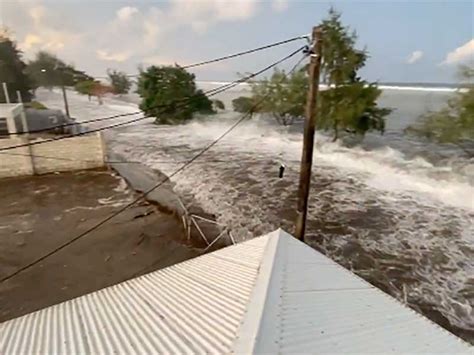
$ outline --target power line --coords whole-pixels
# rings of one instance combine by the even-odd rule
[[[259,47],[243,51],[228,55],[204,61],[186,65],[182,66],[177,65],[182,68],[187,69],[205,65],[208,64],[230,59],[264,50],[296,41],[303,39],[309,39],[308,35],[302,35],[298,36],[284,40],[272,43]],[[141,74],[128,74],[127,76],[131,77],[135,77]],[[99,76],[96,78],[106,78],[106,76]]]
[[[55,141],[76,137],[98,132],[105,130],[122,126],[140,121],[151,117],[153,116],[144,116],[138,118],[123,122],[99,128],[73,134],[65,136],[54,137],[43,140],[30,142],[29,143],[19,144],[2,148],[0,152],[19,148],[26,147],[43,144]]]
[[[24,147],[38,145],[46,143],[80,136],[122,126],[140,121],[155,116],[149,115],[112,125],[64,136],[54,137],[43,140],[9,146],[0,149],[0,152]],[[228,84],[222,85],[221,87],[209,90],[203,93],[211,97],[216,95],[252,78],[265,72],[287,60],[303,50],[306,46],[303,46],[283,58],[260,70],[245,77]],[[173,104],[161,105],[165,107],[170,107],[181,101],[189,101],[199,96],[199,94],[189,97],[177,100]],[[121,114],[120,117],[126,116],[128,114]],[[97,121],[102,119],[95,119],[89,121]],[[110,117],[116,118],[116,116],[112,116]],[[108,117],[101,120],[108,119]],[[158,109],[158,106],[154,107]]]
[[[40,155],[33,154],[11,153],[0,153],[0,156],[3,155],[15,156],[30,157],[34,158],[51,160],[68,161],[80,162],[89,163],[95,163],[98,161],[92,160],[82,159],[78,159],[63,157],[59,157]],[[141,164],[146,165],[146,162],[134,160],[105,160],[104,163],[107,164]],[[166,160],[154,160],[150,162],[157,164],[182,164],[186,162],[186,160],[175,160],[170,159]],[[228,159],[212,159],[210,160],[202,161],[202,163],[225,163],[229,161]],[[253,162],[257,161],[257,159],[239,159],[239,162]]]
[[[307,36],[298,36],[289,39],[277,42],[256,48],[221,57],[210,60],[200,62],[184,66],[182,68],[186,69],[200,66],[221,61],[226,60],[244,55],[252,53],[263,50],[288,43],[298,40],[307,38]]]
[[[112,219],[144,198],[149,194],[161,186],[173,177],[182,171],[209,150],[232,131],[247,118],[251,116],[256,108],[268,97],[269,93],[252,106],[248,112],[243,115],[223,133],[204,148],[197,154],[168,176],[138,197],[109,216],[85,231],[77,236],[57,247],[48,253],[26,265],[9,275],[1,279],[0,280],[0,284],[10,279],[25,270],[28,269],[52,255],[68,246],[77,240],[83,237],[97,229]],[[293,72],[301,62],[302,58],[288,73],[285,77]],[[301,51],[300,49],[298,52],[294,52],[290,55],[285,57],[287,60]]]
[[[252,73],[240,79],[234,81],[230,83],[226,84],[219,88],[212,89],[205,93],[212,92],[209,94],[213,96],[230,89],[257,76],[280,64],[300,52],[304,50],[307,46],[303,46],[298,49],[274,63],[271,64],[254,73]],[[299,65],[301,61],[297,64]]]
[[[142,114],[142,110],[133,112],[104,117],[77,122],[77,121],[52,126],[45,128],[34,130],[24,131],[12,133],[7,134],[10,136],[14,136],[24,134],[32,134],[46,132],[51,131],[62,128],[72,126],[89,123],[99,122],[124,117],[140,114]]]
[[[49,127],[35,130],[31,130],[26,132],[23,131],[14,133],[10,133],[7,135],[11,136],[23,134],[32,134],[46,132],[71,126],[82,124],[92,123],[104,121],[124,117],[140,114],[143,112],[141,111],[136,111],[128,113],[120,114],[99,118],[87,120],[79,122],[70,122]],[[249,75],[226,84],[220,86],[203,92],[204,95],[211,95],[213,96],[230,89],[257,76],[275,66],[286,60],[286,57],[277,62],[256,72]],[[189,97],[176,100],[172,103],[164,104],[155,106],[154,108],[161,108],[175,104],[176,102],[185,101],[201,94],[197,94]],[[295,52],[299,52],[307,46],[303,46]],[[287,43],[288,42],[282,41],[277,43]],[[286,40],[291,41],[296,39]],[[269,46],[274,46],[274,44]]]

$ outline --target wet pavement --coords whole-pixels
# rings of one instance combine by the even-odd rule
[[[118,283],[132,277],[183,261],[200,254],[198,250],[187,244],[180,219],[162,211],[144,201],[125,211],[99,228],[48,258],[0,285],[0,322]],[[0,193],[2,204],[0,210],[0,279],[8,275],[85,231],[138,196],[128,189],[126,184],[121,178],[106,170],[95,170],[70,173],[53,174],[40,176],[0,180]]]

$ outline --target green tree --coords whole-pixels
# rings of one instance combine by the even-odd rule
[[[352,83],[357,80],[356,72],[365,65],[368,55],[366,50],[359,50],[354,47],[358,37],[356,31],[351,31],[348,27],[344,27],[341,20],[341,13],[337,12],[333,7],[328,12],[328,17],[322,21],[321,25],[324,36],[322,48],[321,78],[323,83],[338,86]]]
[[[260,103],[256,109],[258,112],[270,114],[282,125],[291,125],[296,117],[303,116],[308,85],[308,80],[306,74],[302,71],[295,71],[289,75],[285,71],[276,69],[270,79],[265,79],[260,82],[251,83],[253,96],[252,101]]]
[[[376,85],[363,82],[357,82],[350,85],[345,85],[337,86],[331,89],[322,91],[320,95],[320,102],[319,107],[320,113],[317,128],[324,130],[332,130],[334,135],[334,140],[337,140],[340,134],[340,130],[343,129],[345,133],[356,134],[363,136],[367,131],[374,130],[384,133],[385,127],[385,121],[384,117],[390,113],[390,109],[378,107],[376,101],[381,92]]]
[[[365,65],[368,51],[355,49],[357,38],[356,33],[343,26],[340,19],[341,15],[333,9],[330,9],[328,18],[324,20],[321,25],[324,35],[322,50],[321,80],[328,85],[327,89],[320,91],[318,101],[319,116],[316,123],[318,129],[331,130],[334,135],[334,140],[338,139],[341,132],[353,134],[363,135],[370,130],[377,130],[383,133],[385,126],[385,118],[392,110],[378,107],[377,100],[381,92],[375,83],[369,83],[359,78],[356,73]],[[271,114],[282,125],[292,124],[295,118],[303,116],[308,88],[308,78],[306,70],[302,69],[286,76],[284,71],[275,70],[270,79],[252,83],[253,100],[261,103],[258,108],[259,112]]]
[[[32,97],[32,84],[25,72],[26,66],[21,57],[21,53],[17,48],[16,43],[11,40],[6,30],[0,30],[0,82],[6,82],[7,84],[9,97],[11,102],[17,102],[17,91],[21,92],[22,100],[26,102],[30,101]],[[0,90],[0,103],[6,102],[6,99],[3,90]]]
[[[232,106],[234,111],[241,113],[246,113],[252,110],[253,106],[253,98],[249,97],[242,96],[232,100]]]
[[[195,82],[195,76],[179,66],[151,66],[145,70],[141,70],[138,82],[138,87],[137,92],[142,99],[139,107],[148,115],[156,117],[155,122],[159,124],[168,124],[185,122],[192,119],[194,113],[201,113],[205,114],[214,113],[212,107],[212,103],[201,90],[197,90]]]
[[[50,88],[63,85],[66,86],[73,86],[80,81],[93,80],[93,78],[81,71],[77,70],[71,65],[67,64],[56,56],[55,55],[45,51],[39,51],[36,55],[35,59],[29,62],[26,70],[28,74],[32,79],[37,87],[41,86],[43,87]]]
[[[334,135],[334,140],[338,139],[341,132],[356,134],[363,136],[368,130],[376,130],[383,133],[385,128],[385,118],[392,110],[388,108],[381,108],[376,104],[381,92],[375,83],[369,83],[357,76],[357,72],[365,66],[368,55],[366,49],[360,50],[356,49],[355,45],[358,37],[355,31],[343,26],[340,13],[331,7],[327,19],[323,20],[321,25],[324,35],[322,50],[322,56],[321,73],[322,81],[328,85],[328,89],[321,91],[318,107],[321,113],[317,124],[319,129],[332,130]]]
[[[87,80],[85,81],[81,81],[75,84],[75,90],[79,93],[84,95],[88,95],[89,99],[90,101],[90,99],[93,94],[93,90],[95,85],[95,81],[93,80]]]
[[[405,132],[439,143],[448,143],[456,145],[463,150],[470,157],[474,157],[474,65],[470,66],[464,66],[460,68],[460,75],[463,82],[464,90],[458,92],[453,98],[449,100],[447,106],[436,112],[429,112],[421,116],[415,124],[408,127]]]
[[[110,68],[107,72],[108,76],[108,79],[112,87],[115,94],[127,94],[129,91],[131,87],[132,83],[126,73],[115,70],[110,70]]]

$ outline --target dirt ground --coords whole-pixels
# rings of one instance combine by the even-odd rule
[[[94,291],[117,283],[132,277],[177,263],[199,255],[199,251],[186,244],[181,221],[173,216],[162,212],[145,201],[122,213],[93,232],[36,265],[0,285],[0,322]],[[136,194],[130,191],[122,180],[107,170],[54,174],[40,176],[0,180],[0,279],[6,276],[88,229],[134,198]]]

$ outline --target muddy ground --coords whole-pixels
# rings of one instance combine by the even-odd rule
[[[188,245],[180,220],[174,216],[161,211],[146,202],[142,202],[125,211],[96,230],[27,270],[0,285],[0,322],[112,285],[132,277],[177,263],[199,255],[201,251]],[[102,220],[137,196],[129,190],[123,180],[107,170],[98,170],[83,172],[54,174],[39,176],[0,180],[0,279],[12,273],[81,233]]]

